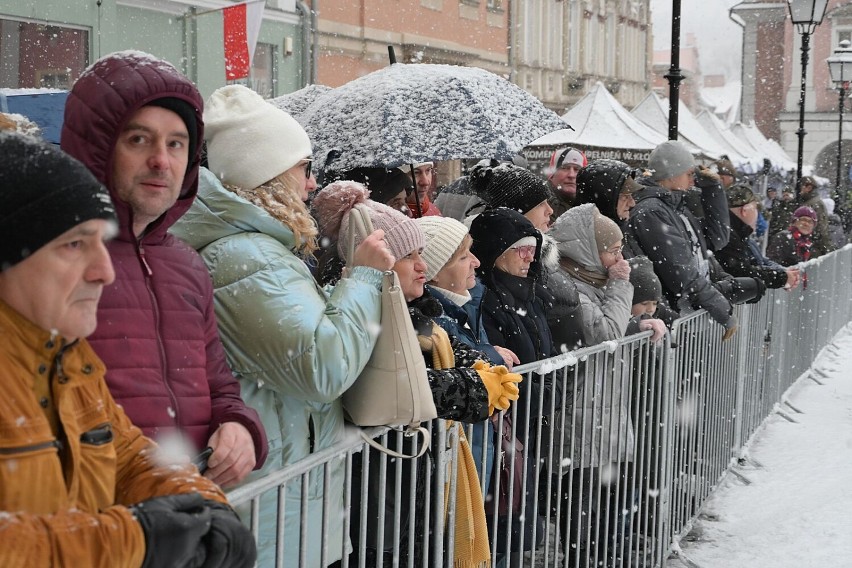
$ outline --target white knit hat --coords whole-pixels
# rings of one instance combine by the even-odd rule
[[[312,156],[312,147],[306,132],[299,123],[288,114],[269,103],[255,92],[242,85],[229,85],[216,90],[205,104],[204,119],[208,162],[211,171],[225,183],[245,189],[253,189],[274,178],[296,165],[299,161]]]
[[[421,256],[427,265],[427,269],[425,274],[427,281],[431,281],[447,263],[456,251],[469,231],[467,226],[453,218],[434,216],[428,216],[415,219],[425,236],[425,245]]]

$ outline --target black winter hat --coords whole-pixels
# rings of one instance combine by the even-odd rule
[[[469,176],[475,194],[493,208],[504,207],[512,209],[524,214],[548,199],[552,196],[549,183],[528,170],[509,163],[499,163],[493,161],[488,165],[479,165],[474,168]]]
[[[347,171],[340,175],[339,179],[359,182],[366,186],[370,192],[370,200],[385,204],[402,191],[408,192],[413,186],[411,176],[396,168],[387,169],[383,168],[361,167]]]
[[[190,164],[195,156],[196,149],[198,146],[198,134],[196,109],[188,102],[175,97],[163,97],[152,101],[146,105],[159,107],[173,112],[181,118],[187,129],[189,138],[188,151],[188,155]]]
[[[530,268],[529,274],[533,276],[537,275],[542,243],[542,235],[529,220],[514,209],[502,208],[488,208],[474,218],[470,225],[470,234],[473,240],[471,251],[481,262],[478,272],[483,279],[491,283],[491,275],[494,268],[494,264],[498,257],[519,240],[525,237],[534,237],[537,243],[535,256]]]
[[[77,225],[92,219],[116,220],[115,211],[106,188],[102,186],[83,164],[61,151],[59,147],[28,136],[0,132],[0,156],[4,157],[0,171],[0,200],[3,204],[0,214],[0,271],[13,266],[35,252],[50,241]]]
[[[617,205],[619,197],[622,191],[632,192],[637,185],[634,180],[639,174],[638,170],[629,166],[625,163],[614,159],[599,159],[590,162],[577,173],[577,190],[575,203],[578,205],[588,203],[594,204],[603,215],[618,222],[617,213]],[[625,181],[630,180],[631,184],[625,187]]]
[[[634,288],[634,293],[632,303],[636,304],[647,301],[660,301],[662,294],[662,289],[660,281],[653,269],[653,264],[647,257],[639,256],[627,260],[631,268],[630,277],[630,281]]]

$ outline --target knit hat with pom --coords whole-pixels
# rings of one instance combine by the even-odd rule
[[[653,264],[647,257],[642,256],[628,259],[631,268],[630,275],[630,281],[634,288],[634,292],[632,303],[636,304],[648,301],[660,301],[662,294],[662,289],[660,281],[653,269]]]
[[[267,102],[255,92],[242,85],[228,85],[215,91],[205,105],[204,118],[209,169],[225,183],[245,189],[253,189],[278,176],[297,164],[300,160],[312,158],[312,150],[310,141],[304,129],[290,115]]]
[[[367,210],[374,230],[382,229],[385,234],[385,241],[391,253],[398,260],[417,250],[424,249],[424,236],[420,228],[414,220],[387,206],[368,199],[369,191],[360,183],[349,181],[338,181],[327,186],[317,193],[312,203],[312,207],[318,220],[320,232],[324,236],[337,241],[338,253],[347,264],[350,260],[348,254],[350,243],[349,228],[350,212],[356,205],[360,205]],[[365,235],[355,235],[355,240],[352,246],[353,250],[359,245]]]
[[[496,164],[492,165],[478,165],[470,174],[470,183],[475,193],[491,207],[504,207],[518,211],[524,214],[548,199],[552,196],[549,183],[543,179],[529,171],[509,163]]]
[[[425,245],[421,256],[427,265],[426,276],[427,281],[431,281],[453,256],[469,231],[467,226],[455,219],[437,216],[429,216],[415,219],[423,232],[425,240]]]

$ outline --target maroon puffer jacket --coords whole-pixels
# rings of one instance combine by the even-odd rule
[[[60,147],[84,163],[109,189],[119,218],[120,233],[108,246],[116,273],[115,283],[104,290],[99,306],[97,331],[87,339],[107,365],[107,383],[116,401],[146,434],[156,439],[169,430],[180,429],[201,450],[221,423],[238,421],[253,435],[258,469],[264,462],[267,451],[266,436],[257,413],[242,402],[239,385],[228,367],[219,337],[212,301],[212,286],[207,269],[195,250],[166,232],[189,208],[197,193],[200,143],[188,167],[177,204],[152,224],[139,242],[132,233],[132,209],[117,197],[112,186],[113,151],[120,133],[135,111],[154,100],[170,96],[186,101],[196,109],[198,140],[203,140],[202,99],[194,85],[169,64],[138,52],[119,52],[102,58],[78,79],[67,99]]]

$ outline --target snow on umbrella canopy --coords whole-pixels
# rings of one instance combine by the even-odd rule
[[[479,68],[432,64],[394,64],[335,88],[320,97],[301,115],[301,120],[313,143],[315,161],[320,168],[342,170],[358,167],[393,167],[427,161],[472,158],[510,159],[530,142],[554,130],[565,128],[565,122],[533,96],[497,75]]]
[[[286,112],[298,120],[301,114],[318,98],[331,90],[331,87],[319,84],[311,84],[296,91],[274,98],[268,100],[269,103]]]

